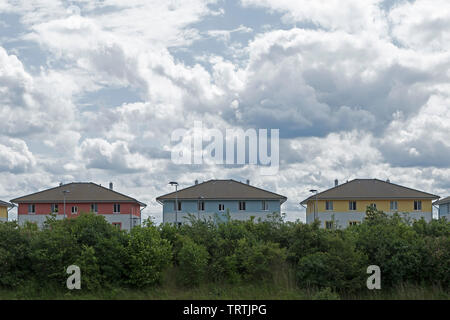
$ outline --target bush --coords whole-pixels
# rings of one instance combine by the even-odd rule
[[[0,222],[0,288],[9,289],[21,287],[20,296],[27,297],[32,289],[43,296],[51,290],[66,290],[67,266],[75,264],[81,268],[82,280],[82,290],[95,291],[101,288],[112,290],[117,287],[143,288],[161,283],[163,270],[172,264],[177,272],[173,279],[183,286],[195,286],[207,281],[211,283],[268,282],[278,279],[279,274],[288,273],[284,278],[290,286],[294,282],[301,287],[316,287],[322,291],[317,294],[318,298],[332,296],[336,292],[345,294],[365,288],[367,277],[366,270],[369,265],[378,265],[381,269],[382,288],[390,289],[406,284],[441,287],[447,291],[450,285],[450,222],[442,220],[428,223],[422,220],[410,224],[398,215],[389,216],[370,208],[369,217],[362,224],[342,230],[325,230],[320,228],[318,222],[308,225],[298,222],[283,222],[279,215],[267,221],[209,221],[192,219],[190,224],[176,226],[167,224],[157,227],[150,223],[143,227],[135,227],[130,233],[116,229],[101,216],[92,214],[82,214],[74,219],[57,220],[53,217],[49,218],[41,231],[33,223],[19,226],[14,222]]]
[[[297,266],[297,279],[299,286],[306,287],[331,288],[338,291],[346,291],[350,292],[358,290],[365,286],[365,281],[367,277],[366,270],[368,265],[367,258],[362,252],[357,250],[353,238],[346,237],[339,232],[329,232],[329,245],[325,252],[316,252],[305,256],[300,259]]]
[[[256,281],[264,280],[271,281],[273,280],[273,273],[281,269],[281,266],[284,262],[286,258],[286,254],[285,249],[280,248],[278,244],[270,242],[264,243],[261,241],[250,241],[245,238],[239,240],[236,250],[236,258],[238,265],[238,269],[239,273],[245,280]]]
[[[170,243],[166,240],[161,238],[157,228],[153,226],[145,227],[138,226],[132,229],[126,250],[125,261],[127,269],[127,283],[133,287],[140,288],[151,286],[160,283],[162,276],[162,271],[170,265],[172,255]]]
[[[26,267],[30,266],[30,238],[32,233],[37,231],[27,231],[19,228],[16,222],[0,222],[0,287],[7,288],[13,288],[22,285],[31,275],[31,271]]]
[[[384,218],[372,221],[369,223],[364,223],[354,229],[357,240],[357,249],[366,253],[368,257],[369,264],[379,266],[381,270],[383,284],[386,286],[393,286],[400,283],[407,282],[419,282],[422,276],[420,271],[422,260],[421,250],[423,238],[418,235],[411,226],[407,225],[401,217],[395,216],[388,218]]]
[[[97,257],[95,256],[95,252],[94,248],[89,246],[83,245],[80,255],[77,259],[74,264],[80,268],[82,290],[93,291],[100,289],[102,286],[102,279]]]
[[[199,285],[205,278],[208,262],[209,255],[205,247],[201,245],[197,244],[189,238],[184,238],[182,242],[182,247],[178,254],[178,264],[179,266],[177,276],[177,281],[182,285],[191,287]]]

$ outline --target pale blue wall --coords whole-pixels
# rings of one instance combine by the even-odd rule
[[[219,216],[227,213],[228,209],[231,216],[239,214],[240,219],[255,216],[255,218],[264,217],[275,212],[280,213],[281,207],[279,200],[265,200],[268,204],[268,210],[262,210],[262,200],[246,200],[246,211],[239,210],[239,200],[225,200],[221,201],[217,200],[205,200],[205,210],[199,212],[197,209],[197,205],[198,201],[194,200],[179,200],[181,203],[181,210],[177,211],[180,216],[186,214],[193,214],[195,217],[200,212],[200,217],[217,213]],[[174,206],[174,201],[164,201],[163,206],[163,222],[171,222],[173,214],[175,213]],[[219,204],[224,204],[225,208],[223,212],[219,212]]]
[[[450,203],[445,203],[447,204],[443,204],[439,205],[439,217],[441,218],[445,218],[450,221]]]

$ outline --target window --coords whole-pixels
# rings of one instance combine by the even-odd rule
[[[219,211],[224,211],[224,204],[219,204]]]
[[[181,211],[182,206],[181,205],[181,201],[176,202],[175,200],[174,205],[174,211]],[[178,203],[178,208],[176,207],[176,203]]]
[[[34,214],[35,212],[35,204],[29,204],[28,207],[28,213],[30,214]]]
[[[422,201],[420,200],[415,200],[414,203],[414,210],[417,211],[421,211],[422,209]]]
[[[113,222],[112,225],[120,230],[122,229],[122,223],[118,222]]]
[[[333,210],[333,201],[326,201],[326,210],[331,211]]]
[[[246,202],[244,201],[239,201],[239,210],[241,211],[245,211],[246,209]]]
[[[205,209],[205,202],[203,201],[199,201],[198,204],[198,210],[200,211],[204,211]]]
[[[91,204],[91,212],[96,213],[98,213],[98,207],[96,203],[92,203],[94,204]]]
[[[325,221],[325,228],[328,229],[333,229],[333,221]]]
[[[351,211],[355,211],[357,209],[356,202],[357,201],[349,201],[349,210]]]
[[[390,201],[390,211],[397,211],[398,209],[398,202],[396,201]]]
[[[268,211],[268,202],[263,200],[262,203],[262,210],[264,211]]]
[[[74,215],[75,214],[78,212],[78,207],[76,206],[72,206],[71,211]]]
[[[371,203],[370,206],[372,209],[377,209],[377,207],[375,203]]]
[[[359,224],[361,222],[357,221],[349,221],[349,226],[354,226]]]
[[[116,204],[118,203],[114,204],[113,212],[116,213],[120,213],[120,204]]]
[[[52,204],[51,207],[51,212],[54,213],[58,213],[58,204]]]

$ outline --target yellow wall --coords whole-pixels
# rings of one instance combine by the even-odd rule
[[[414,199],[410,200],[356,200],[357,204],[356,212],[361,212],[365,212],[368,205],[375,203],[378,210],[386,212],[390,212],[390,201],[398,201],[398,212],[414,212]],[[333,200],[333,211],[326,211],[326,200],[318,200],[318,212],[354,212],[356,211],[349,211],[349,200]],[[415,199],[422,201],[422,212],[432,212],[432,200],[426,199]],[[315,211],[314,210],[315,200],[310,200],[312,201],[308,201],[307,208],[307,213],[311,213]]]
[[[6,218],[8,217],[7,212],[7,207],[3,206],[0,206],[0,218]]]

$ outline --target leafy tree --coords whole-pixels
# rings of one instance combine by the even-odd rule
[[[126,250],[126,256],[127,277],[128,275],[127,283],[134,287],[141,288],[151,286],[160,283],[162,275],[162,271],[170,265],[171,259],[171,244],[166,240],[161,238],[157,228],[153,226],[149,227],[141,227],[139,226],[132,229]]]
[[[205,278],[207,270],[209,255],[205,247],[201,245],[197,244],[189,238],[184,237],[182,242],[182,246],[178,254],[178,260],[179,266],[177,276],[177,281],[181,284],[185,286],[196,286],[200,284]]]

